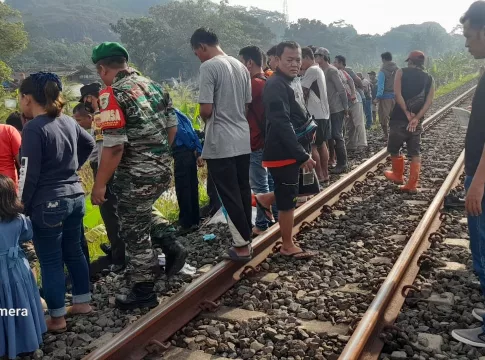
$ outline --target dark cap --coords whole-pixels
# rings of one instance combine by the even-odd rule
[[[314,54],[315,55],[325,56],[329,58],[330,58],[330,51],[329,53],[328,49],[322,47],[318,47],[320,48],[317,48]]]
[[[375,71],[371,71],[367,73],[370,75],[376,75],[376,72]]]
[[[129,57],[127,50],[120,44],[116,42],[105,42],[93,48],[92,55],[92,60],[94,64],[101,60],[105,58],[118,56],[123,57],[128,61]]]
[[[407,63],[409,60],[420,61],[424,61],[425,59],[425,54],[421,51],[412,51],[406,60]]]
[[[96,82],[88,85],[83,86],[80,90],[81,94],[80,102],[83,102],[84,98],[89,95],[99,97],[99,93],[101,89],[101,84]]]

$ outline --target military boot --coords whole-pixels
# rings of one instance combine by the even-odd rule
[[[166,260],[165,269],[166,276],[169,278],[176,274],[184,267],[185,263],[188,253],[186,249],[176,240],[172,242],[161,247],[163,252],[164,252]]]
[[[154,290],[154,282],[140,282],[134,284],[131,291],[128,295],[116,295],[115,303],[116,307],[122,310],[133,310],[137,308],[153,308],[159,305],[157,295]]]

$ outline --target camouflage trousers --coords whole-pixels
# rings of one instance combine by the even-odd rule
[[[148,281],[153,281],[159,268],[157,254],[152,247],[152,237],[156,237],[160,231],[159,227],[167,226],[159,217],[153,214],[152,207],[155,202],[170,186],[171,172],[164,171],[153,174],[140,176],[129,171],[121,171],[117,170],[113,184],[113,190],[118,200],[118,213],[120,229],[120,237],[125,243],[127,252],[130,258],[126,271],[127,280],[133,283]]]

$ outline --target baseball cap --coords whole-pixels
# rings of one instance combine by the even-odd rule
[[[80,90],[81,94],[81,98],[80,98],[79,102],[83,102],[85,97],[89,95],[99,97],[99,93],[101,89],[101,84],[96,82],[91,84],[83,86]]]
[[[418,51],[416,50],[411,52],[406,60],[407,63],[409,60],[413,60],[424,61],[425,59],[425,55],[422,51]]]
[[[376,75],[376,72],[375,71],[371,71],[367,73],[370,75]]]
[[[325,56],[330,57],[330,53],[329,53],[328,49],[322,47],[318,47],[320,48],[317,48],[314,54],[315,55]]]

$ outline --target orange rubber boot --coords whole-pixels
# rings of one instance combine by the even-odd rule
[[[392,162],[392,171],[385,171],[384,174],[387,179],[399,185],[404,184],[404,176],[403,178],[404,170],[404,159],[403,155],[398,157],[393,157],[391,158]]]
[[[401,187],[401,191],[413,193],[417,193],[417,188],[420,172],[421,164],[419,163],[411,162],[409,179],[406,185]]]

